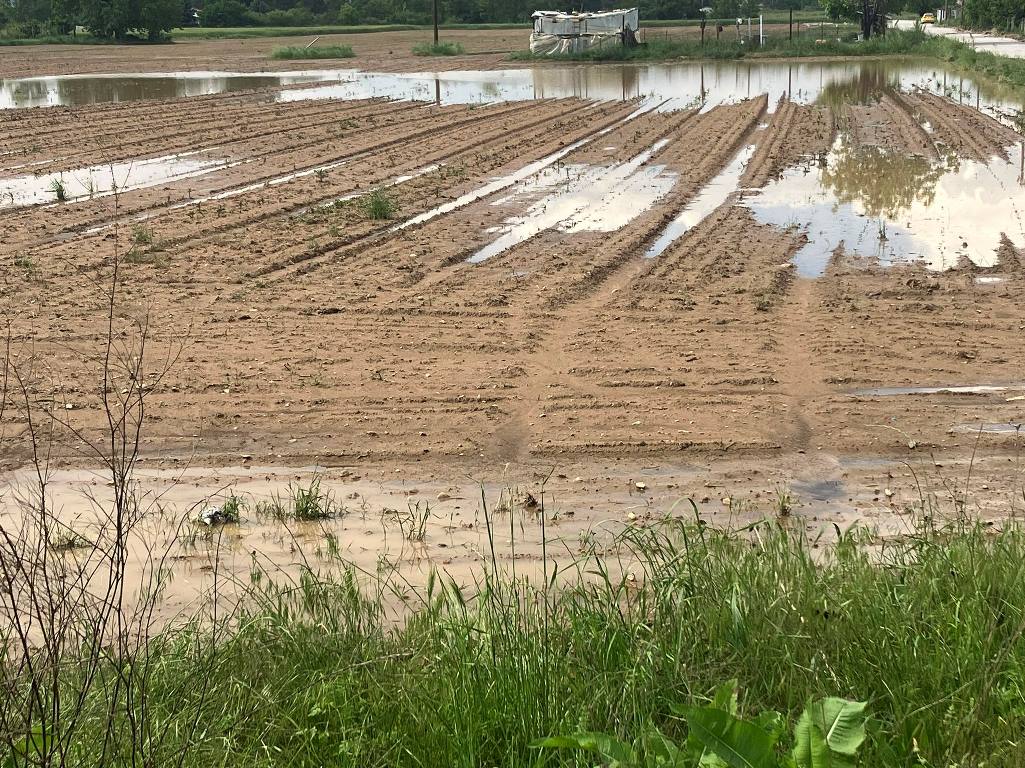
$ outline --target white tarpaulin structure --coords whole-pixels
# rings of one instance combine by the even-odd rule
[[[635,40],[639,21],[637,8],[591,13],[568,13],[552,11],[536,11],[532,16],[533,22],[530,49],[533,54],[548,55],[563,53],[574,53],[607,44],[628,43]]]

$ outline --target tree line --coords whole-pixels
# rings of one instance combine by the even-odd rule
[[[176,27],[193,23],[193,9],[198,9],[201,24],[208,27],[391,24],[431,24],[433,0],[29,0],[0,0],[0,28],[5,28],[7,37],[35,37],[47,34],[64,34],[82,25],[97,37],[123,39],[132,35],[154,39]],[[528,23],[533,10],[554,8],[595,11],[630,5],[619,0],[577,0],[570,4],[540,0],[440,0],[440,13],[443,21],[457,23]],[[693,19],[702,17],[701,7],[710,7],[712,18],[731,18],[758,14],[760,8],[778,9],[799,8],[809,3],[817,9],[816,0],[770,0],[760,3],[756,0],[641,0],[638,6],[641,19]]]
[[[86,27],[94,37],[122,40],[133,37],[157,40],[174,28],[182,25],[187,10],[185,0],[0,0],[0,29],[5,37],[19,37],[28,38],[72,33],[79,26]]]

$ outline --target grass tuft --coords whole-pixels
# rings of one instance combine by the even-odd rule
[[[454,42],[447,42],[429,43],[426,42],[417,44],[413,47],[412,51],[415,55],[422,56],[451,56],[464,54],[465,50],[462,44]]]
[[[49,185],[49,189],[54,195],[56,202],[66,202],[68,199],[67,187],[61,179],[53,179]]]
[[[354,57],[355,55],[351,46],[345,45],[332,45],[328,46],[314,46],[310,47],[296,46],[276,47],[269,56],[273,59],[288,60],[340,59]]]
[[[257,512],[271,516],[279,520],[313,521],[329,519],[339,516],[344,511],[330,492],[322,490],[319,476],[314,478],[305,486],[300,483],[289,484],[287,493],[283,496],[276,495],[269,501],[260,502],[257,506]]]
[[[360,204],[363,211],[367,218],[374,220],[386,220],[392,218],[397,210],[397,205],[393,198],[384,189],[375,189],[371,193],[360,199]]]

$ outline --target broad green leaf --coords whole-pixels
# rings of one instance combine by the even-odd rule
[[[738,711],[738,680],[735,678],[724,683],[717,688],[712,699],[712,708],[728,712],[730,714],[736,716]]]
[[[793,751],[794,760],[799,768],[831,768],[832,764],[830,751],[822,732],[815,723],[807,707],[795,727],[795,745]]]
[[[682,710],[690,731],[704,746],[732,768],[776,768],[773,750],[773,742],[769,734],[757,725],[737,719],[727,712],[715,709],[690,707]]]
[[[866,717],[864,713],[866,702],[858,702],[830,697],[812,703],[808,709],[815,724],[821,731],[829,748],[837,754],[854,756],[866,737],[865,731]]]
[[[643,735],[643,748],[646,766],[666,766],[666,768],[687,768],[691,763],[684,752],[670,739],[663,734],[656,728],[652,727]]]
[[[550,737],[534,742],[530,747],[535,748],[578,749],[597,753],[604,759],[628,765],[635,764],[637,760],[636,753],[631,746],[608,735],[600,733],[583,732],[569,736],[558,736]]]
[[[774,744],[779,740],[785,728],[786,723],[784,718],[780,713],[773,710],[763,710],[754,718],[753,722],[771,735],[770,736]]]

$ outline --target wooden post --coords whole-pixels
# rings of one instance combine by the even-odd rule
[[[434,44],[438,46],[439,40],[439,19],[438,0],[433,0],[433,36]]]
[[[793,40],[793,10],[791,7],[789,10],[789,40]]]

